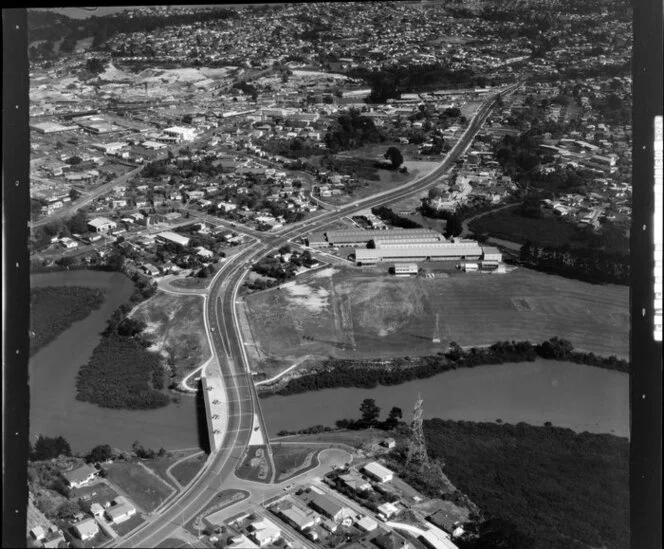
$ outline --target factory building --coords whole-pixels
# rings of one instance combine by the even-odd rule
[[[411,241],[428,242],[434,242],[443,241],[444,237],[439,233],[430,229],[421,228],[419,229],[399,229],[386,229],[382,230],[378,229],[365,230],[357,229],[327,231],[325,234],[328,244],[332,246],[358,246],[365,245],[379,237],[383,237],[388,238],[394,241],[405,242]]]
[[[178,234],[171,231],[165,231],[158,234],[156,240],[163,243],[172,243],[182,247],[186,247],[189,245],[190,239]]]
[[[373,248],[355,248],[355,260],[358,265],[370,265],[385,261],[419,261],[481,259],[482,255],[482,248],[474,241],[470,240],[454,239],[450,241],[443,240],[434,242],[424,241],[411,241],[401,242],[388,239],[375,239]]]

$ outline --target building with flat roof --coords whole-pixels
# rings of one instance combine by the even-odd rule
[[[189,141],[193,141],[196,136],[196,130],[192,128],[177,126],[173,126],[163,130],[164,135],[171,138],[175,138],[177,142]]]
[[[367,230],[355,229],[350,229],[327,231],[325,234],[328,243],[333,246],[355,246],[366,245],[378,238],[388,240],[391,242],[407,242],[411,241],[432,242],[444,241],[444,236],[434,230],[423,228],[408,229],[398,228],[396,229],[371,229]]]
[[[374,248],[355,248],[355,262],[360,265],[370,265],[385,261],[412,261],[478,259],[482,256],[482,249],[475,241],[467,240],[457,240],[453,241],[425,242],[416,241],[399,243],[393,242],[383,242],[377,241]]]
[[[171,231],[165,231],[158,234],[156,238],[159,242],[166,243],[172,243],[182,247],[186,247],[189,245],[190,239],[186,237]]]
[[[396,263],[394,266],[394,272],[396,276],[408,276],[414,274],[418,274],[418,268],[417,264],[413,263]]]
[[[91,232],[102,233],[106,233],[112,230],[117,228],[117,223],[107,218],[103,217],[99,217],[88,221],[88,226]]]
[[[394,475],[394,472],[377,462],[371,462],[364,466],[363,470],[371,477],[381,483],[391,481]]]
[[[292,525],[301,531],[314,526],[316,522],[316,516],[313,511],[304,510],[296,506],[291,507],[280,511],[280,514]]]

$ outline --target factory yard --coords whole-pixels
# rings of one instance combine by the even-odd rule
[[[524,269],[501,275],[489,275],[435,272],[436,278],[399,278],[350,269],[330,269],[322,271],[304,281],[291,282],[276,289],[256,293],[247,297],[246,303],[251,331],[244,334],[254,345],[249,346],[255,370],[261,371],[261,363],[277,360],[293,360],[305,355],[327,357],[360,358],[427,355],[445,351],[452,340],[462,346],[481,346],[504,340],[526,340],[540,342],[555,336],[570,340],[576,349],[593,352],[605,356],[627,357],[629,346],[629,293],[627,287],[612,285],[595,285]],[[439,343],[432,343],[437,318]]]

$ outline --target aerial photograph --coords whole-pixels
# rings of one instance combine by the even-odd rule
[[[29,75],[30,274],[28,507],[24,546],[37,548],[630,549],[630,228],[632,220],[632,4],[626,0],[419,0],[407,1],[37,8],[27,10]]]

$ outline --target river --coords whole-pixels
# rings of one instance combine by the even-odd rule
[[[424,417],[456,420],[522,422],[537,425],[550,421],[554,426],[567,427],[579,432],[585,431],[629,437],[629,378],[627,374],[573,363],[539,360],[533,362],[504,364],[454,370],[431,378],[414,381],[395,386],[379,386],[371,390],[339,388],[286,396],[273,396],[261,401],[270,435],[276,435],[279,430],[296,430],[316,425],[334,426],[335,421],[342,418],[359,418],[359,406],[364,398],[373,398],[382,410],[381,420],[385,418],[392,406],[399,406],[402,410],[406,421],[410,421],[412,409],[419,393],[424,401]]]
[[[74,452],[86,452],[96,445],[107,444],[119,449],[130,449],[133,442],[138,439],[145,448],[158,449],[162,446],[167,449],[200,447],[195,398],[183,395],[179,404],[172,404],[156,410],[123,410],[102,408],[94,404],[76,400],[75,382],[79,367],[87,362],[98,343],[107,320],[115,309],[128,300],[133,290],[131,279],[119,273],[81,270],[77,271],[36,274],[31,276],[31,286],[83,286],[101,288],[106,295],[103,305],[83,320],[75,323],[55,340],[35,354],[29,361],[30,389],[30,431],[33,438],[40,434],[51,436],[62,435],[70,444]]]

